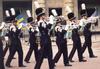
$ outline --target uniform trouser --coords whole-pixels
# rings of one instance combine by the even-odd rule
[[[54,58],[54,62],[57,63],[61,56],[62,53],[63,55],[63,59],[64,65],[68,64],[69,62],[68,58],[68,54],[67,45],[65,43],[59,44],[61,43],[57,43],[58,49],[58,51],[55,57]]]
[[[23,65],[23,51],[21,46],[14,45],[11,47],[11,51],[9,55],[7,60],[6,65],[10,65],[11,62],[15,53],[18,52],[18,60],[19,66]]]
[[[92,43],[91,36],[87,37],[85,35],[85,41],[83,45],[82,52],[83,54],[86,49],[86,47],[88,47],[89,57],[90,57],[94,56],[92,48]]]
[[[10,47],[6,42],[6,47],[5,47],[3,52],[4,54],[3,56],[4,58],[9,48],[9,54],[10,52]]]
[[[11,46],[7,44],[6,43],[6,47],[5,47],[3,52],[3,56],[4,58],[9,48],[9,55],[11,52]]]
[[[34,49],[35,60],[38,61],[38,45],[36,43],[35,45],[31,44],[28,52],[25,58],[25,61],[29,61],[33,51]]]
[[[45,52],[46,54],[47,53],[46,56],[47,60],[48,58],[49,65],[49,69],[54,69],[54,63],[52,57],[52,49],[50,48],[46,51],[48,52],[45,51],[45,50],[42,45],[42,49],[41,47],[39,54],[40,52],[39,56],[39,60],[37,61],[34,69],[40,69],[42,63],[44,58],[45,58]],[[47,45],[47,47],[48,47],[48,46]]]
[[[3,48],[1,44],[0,47],[0,69],[5,69],[4,64],[3,52]]]
[[[78,42],[74,42],[73,40],[73,47],[69,56],[69,60],[73,60],[72,59],[74,55],[76,50],[77,50],[79,61],[83,60],[82,52],[82,48],[79,44]]]

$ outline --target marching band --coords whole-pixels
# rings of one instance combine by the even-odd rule
[[[91,36],[92,38],[92,33],[90,29],[91,29],[91,25],[96,23],[98,18],[99,17],[92,17],[87,15],[89,15],[87,9],[86,9],[84,4],[82,4],[82,9],[80,13],[81,17],[81,19],[79,20],[77,19],[72,11],[67,14],[67,16],[68,20],[66,20],[62,17],[58,16],[56,11],[54,8],[52,11],[53,16],[50,16],[49,20],[43,8],[40,7],[37,2],[33,3],[35,4],[36,8],[35,12],[37,16],[36,20],[34,21],[33,19],[35,18],[31,17],[31,14],[29,14],[29,17],[27,19],[27,25],[24,26],[26,26],[29,33],[29,43],[30,47],[24,60],[26,63],[30,63],[30,59],[33,51],[34,50],[35,59],[36,63],[34,69],[41,69],[41,64],[42,66],[43,59],[47,58],[48,59],[49,69],[55,69],[56,64],[60,58],[63,53],[63,60],[64,66],[73,66],[69,63],[75,61],[72,59],[74,55],[76,50],[77,50],[78,54],[78,58],[79,62],[85,62],[88,60],[85,60],[83,54],[86,48],[87,46],[88,48],[89,56],[90,58],[94,58],[98,57],[94,55],[92,48],[92,41]],[[13,59],[16,52],[18,52],[18,66],[21,67],[26,67],[23,63],[23,53],[22,44],[20,39],[21,37],[22,25],[20,26],[17,25],[17,20],[14,18],[13,17],[12,24],[9,28],[7,33],[5,34],[7,35],[2,35],[4,27],[5,27],[5,23],[3,22],[1,23],[0,30],[0,69],[5,69],[4,62],[4,58],[7,51],[7,49],[6,47],[3,51],[3,45],[2,41],[3,39],[1,38],[5,37],[5,41],[8,43],[5,45],[9,46],[9,50],[10,50],[8,58],[5,65],[8,67],[12,67],[11,64],[12,59]],[[54,31],[56,39],[56,44],[58,48],[58,50],[57,54],[56,54],[53,59],[52,45],[51,36],[53,31]],[[73,43],[73,46],[71,51],[69,55],[68,54],[68,50],[67,39],[72,39]],[[80,33],[82,33],[84,37],[85,40],[83,45],[82,46],[80,35]],[[37,33],[39,33],[40,43],[40,50],[37,41]],[[64,26],[62,25],[65,20],[66,24]],[[28,9],[27,14],[29,11]],[[15,11],[14,14],[12,15],[15,15]],[[13,9],[12,9],[13,11],[15,10]]]

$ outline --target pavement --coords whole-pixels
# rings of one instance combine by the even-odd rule
[[[84,54],[84,56],[87,61],[88,62],[80,62],[78,61],[77,52],[75,54],[73,59],[75,62],[69,64],[72,64],[72,67],[65,67],[63,63],[63,58],[61,57],[59,61],[56,65],[55,69],[100,69],[100,35],[93,35],[92,40],[94,41],[92,42],[93,50],[95,55],[99,57],[95,58],[89,58],[88,51],[86,50]],[[34,69],[35,62],[34,55],[34,51],[33,53],[30,60],[31,63],[25,63],[24,61],[24,65],[28,66],[23,68],[24,67],[18,67],[18,54],[16,53],[15,55],[16,59],[13,59],[13,62],[12,60],[11,65],[14,67],[10,68],[5,67],[7,68],[5,69]],[[29,48],[28,43],[24,41],[22,41],[24,54],[24,59],[25,57],[27,52]],[[45,58],[42,64],[41,69],[49,69],[48,64],[47,58],[46,60]],[[58,49],[55,43],[54,41],[52,45],[54,46],[52,46],[53,52],[54,57],[56,53],[57,53]],[[68,52],[70,53],[72,47],[72,43],[71,39],[68,39]],[[9,51],[8,51],[5,57],[5,63],[6,61],[6,60],[9,54]],[[84,40],[83,35],[82,37],[81,35],[82,42],[83,44]]]

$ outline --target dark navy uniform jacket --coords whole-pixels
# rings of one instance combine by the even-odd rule
[[[90,37],[92,34],[91,30],[90,32],[91,23],[88,23],[84,28],[83,34],[85,35],[83,36]]]
[[[32,32],[31,29],[33,28],[30,28],[29,31],[29,41],[31,45],[32,43],[32,45],[36,43],[36,35],[37,31]]]
[[[42,43],[46,44],[51,43],[50,35],[48,34],[51,27],[51,24],[46,25],[46,28],[42,27],[42,24],[40,24],[39,30],[41,35],[40,38]]]
[[[57,31],[55,34],[56,36],[56,43],[59,43],[57,44],[61,43],[62,44],[67,42],[65,38],[64,37],[64,36],[66,32],[65,30],[62,30],[62,32]]]
[[[17,28],[16,27],[16,32],[12,31],[12,28],[10,32],[9,30],[9,35],[11,42],[12,47],[13,45],[20,46],[21,46],[20,36],[21,30]]]
[[[82,41],[80,39],[80,37],[78,32],[78,28],[74,28],[72,31],[72,40],[77,43],[78,42]]]

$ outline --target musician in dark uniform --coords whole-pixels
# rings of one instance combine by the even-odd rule
[[[30,25],[29,30],[29,39],[30,47],[28,52],[25,58],[25,62],[29,63],[29,61],[33,51],[34,49],[34,52],[36,63],[38,59],[38,44],[36,42],[36,35],[38,31],[37,31],[35,26],[32,26],[33,22],[33,18],[31,17],[30,16],[27,20],[29,21],[27,22],[31,24],[28,25]],[[35,25],[35,24],[34,23],[34,25]]]
[[[40,32],[40,46],[41,46],[39,54],[39,59],[37,63],[36,64],[34,69],[40,69],[42,63],[44,58],[47,58],[48,60],[49,65],[49,69],[54,69],[53,56],[52,52],[52,48],[50,36],[49,29],[51,28],[51,24],[46,24],[48,23],[44,21],[46,21],[45,18],[46,20],[46,16],[44,12],[42,11],[44,11],[43,8],[37,8],[35,12],[36,12],[37,18],[38,27]]]
[[[83,54],[86,49],[86,47],[88,47],[89,57],[91,58],[95,58],[98,57],[93,54],[92,45],[92,33],[90,29],[91,27],[91,23],[92,23],[88,16],[89,15],[90,16],[90,14],[88,14],[88,13],[92,11],[94,11],[94,10],[88,11],[88,10],[87,8],[87,10],[86,9],[82,10],[81,11],[81,15],[80,13],[81,17],[80,24],[82,28],[83,26],[83,33],[85,41],[83,45],[82,52]],[[87,11],[89,12],[87,13],[87,12]]]
[[[5,24],[6,23],[2,23],[0,27],[0,69],[5,69],[4,64],[3,52],[3,48],[2,37],[2,30]]]
[[[70,24],[70,25],[72,29],[72,35],[73,47],[69,56],[69,60],[73,62],[72,59],[74,55],[76,50],[77,50],[78,54],[79,63],[80,62],[85,62],[87,61],[83,59],[82,52],[81,42],[80,37],[78,31],[78,25],[76,21],[76,17],[75,17],[73,12],[70,12],[68,15],[68,17],[71,23]]]
[[[61,56],[62,53],[63,55],[63,60],[64,66],[73,66],[69,64],[68,54],[67,43],[67,38],[66,40],[65,35],[67,31],[66,30],[62,28],[61,22],[58,22],[56,27],[55,28],[56,42],[58,49],[58,51],[54,58],[54,62],[57,63]]]
[[[13,24],[10,28],[9,34],[11,35],[9,37],[11,41],[11,48],[10,46],[11,50],[9,51],[11,51],[6,62],[6,66],[9,67],[13,67],[10,65],[12,60],[15,53],[18,52],[18,63],[19,67],[25,67],[23,64],[23,52],[21,43],[20,39],[20,35],[21,29],[18,28],[16,24],[18,22],[15,20],[14,19]]]
[[[10,46],[11,48],[10,44],[11,46],[11,41],[9,37],[10,36],[12,35],[9,34],[9,30],[8,28],[6,35],[5,36],[6,46],[3,51],[4,53],[2,54],[4,54],[3,56],[4,58],[9,48],[9,53],[11,53],[11,52],[10,48],[11,50]],[[13,59],[16,59],[14,56]]]

